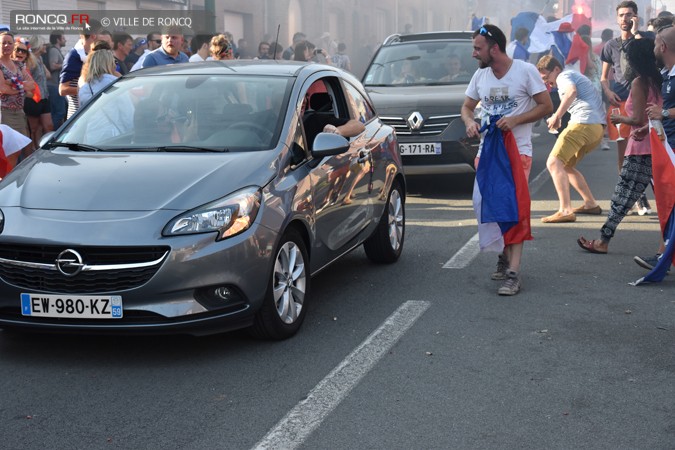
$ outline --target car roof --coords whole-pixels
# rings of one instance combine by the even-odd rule
[[[409,34],[395,34],[388,37],[384,41],[383,46],[399,43],[414,42],[424,41],[443,40],[453,39],[454,40],[471,40],[474,32],[468,31],[441,31],[439,32],[429,32]]]

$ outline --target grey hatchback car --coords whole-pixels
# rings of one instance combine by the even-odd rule
[[[465,127],[461,119],[461,107],[465,98],[465,91],[478,65],[472,56],[472,32],[432,32],[401,35],[397,34],[388,37],[374,56],[363,78],[363,84],[374,103],[383,122],[395,128],[399,147],[406,175],[420,175],[466,173],[474,173],[474,159],[477,154],[479,139],[467,139]]]
[[[44,139],[40,149],[0,182],[0,328],[27,330],[104,333],[177,333],[204,334],[248,327],[257,336],[281,340],[297,332],[308,310],[311,276],[362,244],[371,261],[392,264],[401,256],[405,229],[405,183],[394,130],[381,122],[359,81],[344,71],[323,65],[266,61],[177,64],[138,71],[123,77],[97,95],[54,134]],[[352,119],[362,131],[348,140],[333,130]]]

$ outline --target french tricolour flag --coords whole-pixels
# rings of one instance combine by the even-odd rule
[[[663,280],[671,265],[675,263],[675,155],[667,141],[661,141],[655,129],[650,127],[650,140],[652,155],[652,172],[657,209],[661,230],[666,248],[657,265],[644,277],[631,284],[636,285],[649,282],[659,282]]]
[[[530,196],[527,182],[514,136],[511,131],[503,132],[495,125],[500,116],[491,116],[488,124],[481,127],[481,132],[486,130],[474,184],[473,203],[478,222],[480,247],[482,251],[492,251],[501,252],[505,246],[532,239],[530,224]]]

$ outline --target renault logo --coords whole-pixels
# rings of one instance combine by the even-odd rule
[[[81,255],[76,251],[72,249],[66,249],[58,255],[55,261],[56,267],[61,274],[71,277],[80,273],[84,266]]]
[[[424,119],[422,115],[418,112],[414,112],[408,117],[407,122],[411,130],[417,130],[421,129],[424,122]]]

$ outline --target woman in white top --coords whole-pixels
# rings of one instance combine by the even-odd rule
[[[100,49],[92,52],[87,56],[86,72],[83,67],[82,80],[84,83],[79,87],[78,94],[80,103],[80,107],[84,106],[94,95],[117,79],[117,75],[114,57],[111,50]]]

